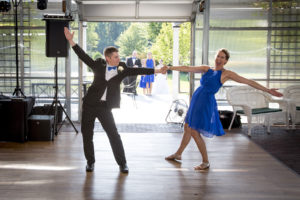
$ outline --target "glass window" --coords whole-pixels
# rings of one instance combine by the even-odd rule
[[[220,7],[220,5],[214,5],[212,2],[210,13],[210,27],[227,27],[225,28],[234,27],[267,27],[268,25],[267,18],[268,20],[267,13],[267,12],[261,8],[249,7],[249,5],[236,5],[231,7],[225,6],[227,7]]]
[[[230,53],[230,57],[229,61],[225,67],[226,69],[231,70],[245,77],[253,79],[266,78],[266,57],[267,49],[266,51],[267,41],[267,31],[224,31],[210,31],[209,60],[209,65],[214,66],[215,55],[218,49],[222,48],[226,48]]]

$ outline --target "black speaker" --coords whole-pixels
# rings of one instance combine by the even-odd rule
[[[49,57],[67,57],[68,55],[69,44],[65,37],[64,32],[64,27],[69,27],[69,21],[64,20],[52,19],[47,19],[46,22],[46,56]]]
[[[33,115],[53,115],[53,116],[55,115],[55,111],[54,107],[51,107],[51,104],[44,104],[44,106],[37,106],[33,107],[32,112]],[[63,114],[63,109],[62,107],[58,105],[57,114],[57,122],[60,123],[62,122]]]
[[[28,140],[33,141],[47,141],[54,140],[54,132],[53,128],[54,120],[54,116],[50,115],[31,115],[28,119],[29,132],[28,135]]]
[[[47,9],[47,6],[48,0],[38,0],[37,4],[37,8],[41,10]]]

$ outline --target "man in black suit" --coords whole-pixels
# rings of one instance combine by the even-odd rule
[[[123,81],[124,85],[123,92],[131,93],[135,93],[133,94],[137,95],[136,88],[136,83],[137,77],[136,75],[134,76],[129,76],[125,78],[124,79]],[[128,58],[126,62],[127,67],[134,68],[141,68],[142,66],[141,61],[137,56],[137,52],[135,49],[132,53],[132,57]]]
[[[114,119],[111,110],[114,108],[120,107],[120,84],[123,78],[130,75],[147,74],[151,74],[161,72],[166,73],[167,68],[157,70],[142,68],[128,68],[124,62],[120,62],[118,51],[115,47],[107,47],[104,52],[105,60],[100,58],[96,60],[94,60],[87,55],[73,40],[74,32],[72,33],[65,27],[64,31],[66,39],[67,39],[75,52],[84,63],[91,68],[94,74],[94,80],[83,100],[82,113],[82,119],[81,130],[83,138],[84,153],[87,160],[86,171],[91,172],[94,170],[94,166],[95,160],[93,139],[94,131],[93,133],[95,119],[98,118],[109,139],[110,144],[116,161],[122,173],[128,173],[129,170],[126,161],[125,154],[121,138],[116,127]]]

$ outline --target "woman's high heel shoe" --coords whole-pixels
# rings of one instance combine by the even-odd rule
[[[164,158],[167,160],[181,160],[181,155],[173,154]]]
[[[204,162],[199,165],[194,167],[195,170],[204,170],[209,169],[210,165],[209,163]]]

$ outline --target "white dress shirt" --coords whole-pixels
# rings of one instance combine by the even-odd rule
[[[106,69],[105,79],[108,81],[112,78],[118,74],[117,69],[117,67],[114,71],[113,69],[109,71],[108,72],[108,67],[112,67],[108,65],[107,64]],[[106,87],[102,97],[101,96],[101,101],[106,101],[107,91],[107,87]]]

